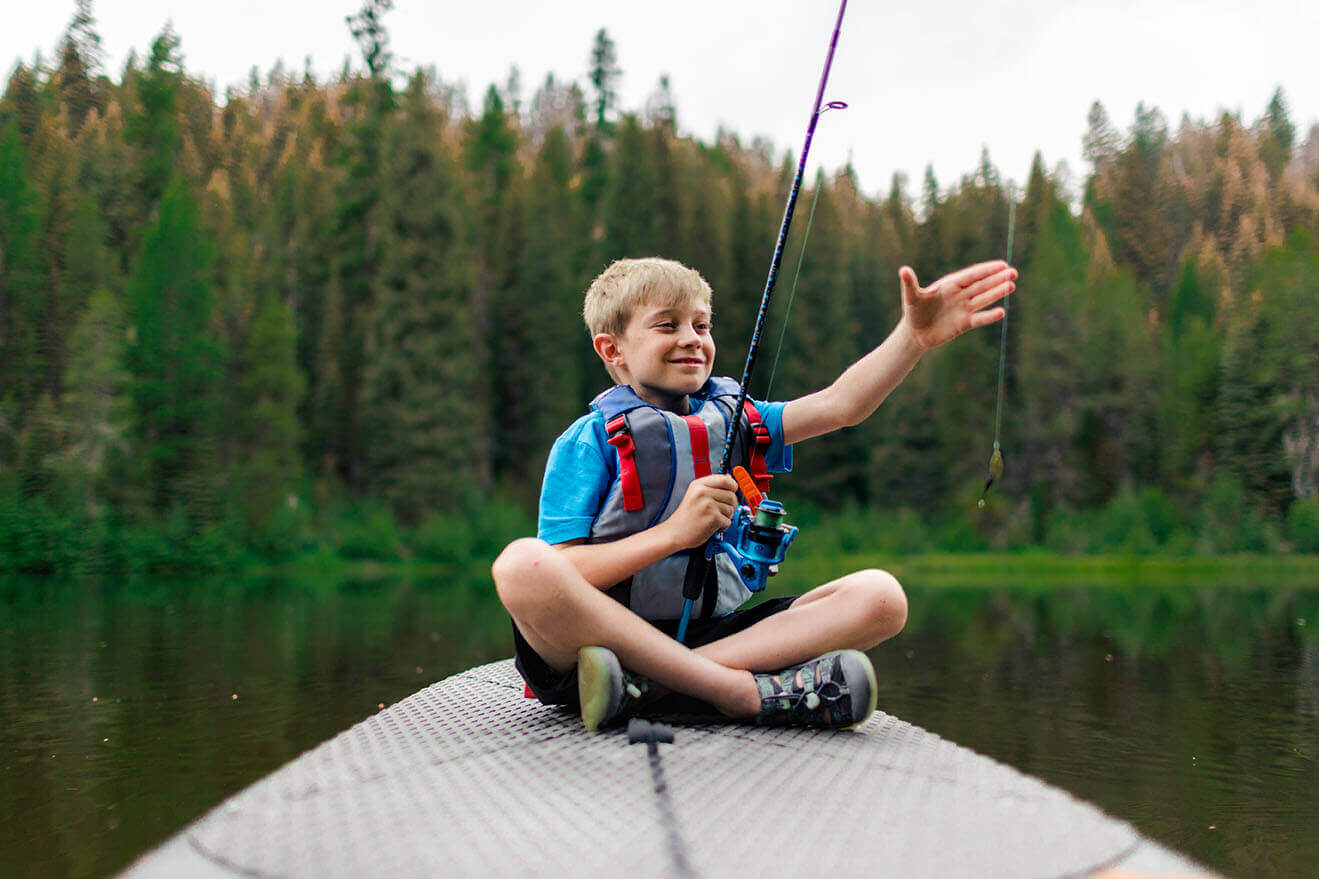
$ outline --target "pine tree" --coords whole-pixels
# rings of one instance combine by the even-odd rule
[[[137,175],[133,148],[126,138],[122,106],[116,95],[108,100],[104,115],[94,109],[86,119],[76,141],[79,188],[93,200],[100,215],[106,223],[106,244],[111,253],[110,271],[117,277],[123,276],[133,252],[131,245],[143,208],[138,204],[135,180]]]
[[[498,441],[497,432],[513,380],[503,365],[520,361],[521,354],[516,349],[515,323],[522,319],[517,302],[523,236],[521,199],[521,171],[518,161],[518,135],[497,88],[487,90],[482,115],[468,125],[466,141],[466,166],[472,178],[476,225],[475,288],[471,304],[474,327],[481,341],[473,353],[481,383],[474,388],[477,398],[488,402],[476,434],[478,438],[477,478],[483,485],[509,468],[506,448]]]
[[[384,153],[386,177],[394,182],[381,202],[381,269],[376,288],[364,401],[364,419],[371,441],[368,448],[369,486],[390,502],[404,521],[417,522],[426,512],[457,507],[476,490],[484,401],[475,391],[479,384],[478,340],[471,322],[470,305],[474,287],[474,268],[465,204],[455,160],[442,141],[443,121],[430,104],[423,75],[415,75],[405,97],[402,112],[388,128]]]
[[[927,164],[922,183],[921,208],[922,215],[917,237],[917,251],[911,258],[919,277],[935,277],[940,266],[949,264],[944,255],[946,248],[946,219],[941,208],[939,185],[932,166]]]
[[[1197,493],[1207,488],[1210,466],[1206,458],[1215,452],[1217,430],[1214,417],[1217,406],[1218,378],[1223,342],[1215,326],[1215,296],[1202,280],[1196,262],[1189,258],[1183,266],[1161,342],[1160,363],[1162,388],[1158,410],[1159,426],[1158,458],[1161,480],[1173,488]]]
[[[179,97],[183,76],[178,37],[169,25],[152,43],[146,69],[135,77],[137,102],[127,121],[125,133],[127,140],[136,149],[134,158],[138,173],[137,196],[139,216],[145,218],[160,198],[173,173],[181,141],[179,121]]]
[[[1087,257],[1080,228],[1062,202],[1054,198],[1037,230],[1029,274],[1022,274],[1012,305],[1011,320],[1020,325],[1018,365],[1022,407],[1013,420],[1021,421],[1019,440],[1017,459],[1027,464],[1037,521],[1059,504],[1077,505],[1084,497],[1084,478],[1073,450],[1085,416],[1079,395],[1087,368],[1081,343],[1080,307],[1084,296]]]
[[[1083,138],[1083,157],[1091,164],[1094,175],[1106,173],[1116,159],[1121,148],[1121,137],[1111,123],[1107,113],[1101,102],[1095,101],[1091,106],[1087,116],[1087,131]]]
[[[652,122],[646,134],[650,148],[649,165],[653,170],[653,208],[654,212],[653,237],[650,252],[676,258],[682,251],[686,219],[683,208],[683,198],[687,186],[697,186],[696,173],[690,168],[685,175],[679,168],[677,152],[678,144],[671,117],[661,111],[660,118]]]
[[[583,392],[585,353],[591,355],[580,317],[583,285],[574,265],[574,251],[583,234],[580,206],[573,185],[574,166],[571,146],[563,129],[556,126],[548,132],[531,171],[524,208],[526,235],[516,296],[510,303],[516,307],[501,323],[509,337],[502,350],[514,360],[503,364],[506,380],[504,422],[519,426],[514,430],[499,430],[499,443],[506,449],[509,487],[526,501],[533,501],[548,450],[555,437],[582,411],[588,398]]]
[[[19,62],[14,68],[0,103],[0,131],[11,123],[15,123],[25,149],[36,128],[41,112],[41,99],[39,93],[37,77],[32,69]]]
[[[1113,244],[1114,254],[1118,261],[1132,265],[1137,278],[1152,284],[1157,289],[1165,289],[1171,285],[1176,268],[1177,255],[1170,225],[1167,221],[1167,181],[1170,177],[1165,168],[1168,159],[1166,122],[1156,108],[1148,108],[1139,103],[1127,148],[1117,158],[1113,172],[1114,181],[1111,199],[1117,225]]]
[[[701,272],[713,289],[717,309],[722,317],[736,296],[754,297],[754,293],[744,294],[738,291],[750,285],[739,284],[732,265],[733,197],[727,171],[717,163],[717,157],[696,149],[688,142],[675,140],[668,143],[669,156],[661,162],[661,188],[671,187],[672,191],[666,195],[662,193],[660,209],[662,253],[666,253]],[[734,359],[721,359],[720,372],[736,370]],[[749,331],[731,322],[727,328],[729,334],[744,335]],[[677,234],[671,237],[667,227],[674,223],[678,224]],[[663,162],[672,163],[670,168],[664,167]]]
[[[1299,230],[1291,235],[1285,247],[1267,251],[1252,277],[1252,295],[1235,316],[1224,352],[1219,416],[1222,424],[1222,465],[1274,513],[1280,513],[1293,498],[1313,497],[1319,490],[1319,375],[1313,367],[1319,359],[1319,310],[1313,293],[1319,280],[1319,249],[1309,235]]]
[[[64,432],[59,470],[69,496],[83,513],[93,518],[104,515],[111,458],[126,454],[130,421],[129,376],[125,368],[124,332],[125,318],[119,299],[104,286],[95,289],[79,316],[70,337],[70,356],[60,409]]]
[[[179,502],[196,523],[211,521],[218,515],[216,488],[218,483],[217,434],[223,391],[225,352],[211,329],[214,295],[211,283],[212,247],[201,231],[196,201],[180,178],[175,178],[164,192],[155,220],[146,228],[129,280],[130,302],[128,310],[131,332],[127,363],[133,380],[134,440],[136,453],[147,463],[147,501],[153,511],[162,512]]]
[[[76,0],[76,11],[59,46],[57,68],[52,79],[58,91],[60,104],[68,113],[69,135],[76,136],[89,112],[94,109],[103,109],[103,97],[99,83],[93,78],[100,70],[102,54],[100,35],[95,30],[90,0]]]
[[[34,183],[40,196],[42,284],[47,291],[45,306],[38,329],[44,367],[41,383],[45,392],[55,401],[60,398],[67,329],[91,292],[91,288],[77,289],[69,284],[67,260],[73,216],[84,197],[78,184],[77,158],[74,145],[68,136],[68,114],[63,108],[57,114],[47,113],[39,124],[33,140],[34,165],[40,170]]]
[[[18,123],[11,120],[0,135],[0,464],[12,461],[15,450],[13,444],[29,407],[37,397],[44,372],[43,352],[40,341],[44,323],[47,296],[41,275],[39,198],[29,177]]]
[[[327,118],[324,94],[304,82],[284,88],[282,107],[287,137],[268,143],[261,163],[270,173],[262,183],[268,195],[256,247],[264,254],[261,269],[266,283],[292,313],[296,348],[296,367],[308,386],[298,407],[303,459],[320,467],[325,459],[325,435],[311,427],[329,421],[318,407],[322,377],[319,360],[331,266],[334,262],[335,182],[326,155],[341,130]]]
[[[389,38],[382,21],[384,14],[393,8],[393,0],[364,0],[363,7],[354,15],[345,18],[354,39],[358,42],[368,74],[369,78],[376,81],[386,78],[392,61],[392,54],[388,49]]]
[[[597,129],[606,130],[610,127],[611,119],[617,103],[617,84],[622,75],[617,65],[615,44],[603,28],[596,33],[591,52],[590,67],[588,77],[594,90],[593,109],[594,123]]]
[[[296,491],[301,468],[298,450],[297,407],[306,385],[297,367],[294,329],[291,311],[275,294],[268,292],[260,296],[248,326],[235,389],[238,451],[235,479],[238,505],[251,532],[259,535],[268,528],[274,515],[284,506],[297,503]]]
[[[1268,169],[1271,177],[1274,181],[1278,180],[1291,158],[1295,143],[1295,128],[1290,120],[1282,89],[1278,87],[1275,91],[1259,124],[1259,146],[1260,158]]]
[[[335,369],[338,385],[332,392],[318,393],[316,428],[325,437],[326,465],[356,495],[365,487],[366,438],[362,421],[362,401],[365,364],[365,333],[374,310],[373,284],[380,268],[380,243],[382,235],[378,213],[386,182],[381,172],[382,137],[397,103],[388,76],[389,63],[388,36],[380,19],[393,6],[389,0],[366,0],[360,13],[347,19],[367,67],[368,77],[355,79],[348,88],[347,107],[351,119],[338,156],[339,183],[333,237],[334,255],[330,285],[338,292],[338,326],[330,327],[331,314],[328,308],[323,317],[321,350],[337,357]],[[337,337],[339,346],[330,349],[324,342]]]
[[[1082,414],[1076,438],[1078,457],[1084,476],[1082,505],[1099,507],[1123,486],[1152,483],[1157,476],[1156,411],[1157,380],[1154,341],[1146,315],[1148,295],[1128,270],[1107,276],[1099,285],[1088,285],[1076,312],[1080,327],[1081,361],[1084,366],[1083,381],[1075,400]]]
[[[627,114],[619,125],[610,162],[609,183],[604,206],[605,234],[599,262],[602,266],[620,258],[659,254],[660,239],[656,206],[658,190],[652,154],[648,147],[644,130],[635,115]]]

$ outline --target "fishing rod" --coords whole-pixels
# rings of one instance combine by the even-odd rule
[[[690,554],[683,585],[684,606],[676,635],[678,642],[684,641],[694,602],[713,582],[716,570],[715,553],[726,552],[733,558],[743,581],[753,591],[763,590],[766,577],[782,560],[797,529],[783,523],[784,512],[781,504],[767,499],[760,499],[752,522],[750,506],[739,506],[729,527],[706,543],[703,552]],[[847,103],[835,100],[825,104],[823,99],[848,0],[841,0],[797,169],[786,205],[754,328],[735,407],[727,429],[723,454],[717,474],[729,473],[736,433],[747,398],[751,378],[784,250],[806,167],[810,148],[819,118],[827,109],[844,109]]]

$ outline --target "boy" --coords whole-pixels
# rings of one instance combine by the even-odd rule
[[[556,441],[548,461],[541,498],[539,538],[523,538],[507,546],[491,567],[498,594],[513,620],[517,666],[532,692],[546,704],[579,704],[587,729],[621,723],[670,691],[700,700],[730,718],[768,724],[842,728],[860,725],[876,708],[874,671],[863,651],[900,632],[906,620],[906,596],[894,576],[876,569],[856,572],[792,598],[771,599],[749,610],[735,609],[749,594],[723,561],[715,594],[704,595],[684,645],[673,639],[688,551],[699,552],[711,535],[729,525],[738,502],[736,482],[728,475],[709,475],[708,461],[720,461],[727,418],[741,419],[740,460],[780,472],[791,469],[791,445],[866,419],[914,366],[924,352],[1004,317],[1003,307],[990,307],[1014,290],[1017,272],[1001,260],[970,266],[922,288],[910,267],[899,270],[904,316],[885,342],[852,365],[827,388],[785,403],[755,403],[739,414],[728,401],[731,380],[710,378],[715,355],[710,287],[697,272],[668,259],[617,260],[587,290],[583,314],[595,349],[616,384]],[[656,461],[671,462],[668,483],[653,481]]]

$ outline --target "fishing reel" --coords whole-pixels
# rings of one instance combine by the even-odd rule
[[[748,589],[754,592],[763,591],[769,576],[777,573],[779,564],[784,560],[789,545],[798,532],[798,528],[785,523],[786,512],[779,502],[763,498],[753,514],[751,506],[743,505],[738,507],[728,528],[716,534],[706,545],[706,557],[711,560],[716,552],[725,552],[736,565],[739,576]]]
[[[739,466],[731,471],[748,504],[737,506],[728,528],[714,534],[704,547],[704,565],[689,564],[683,586],[684,606],[675,637],[680,644],[684,642],[694,602],[715,575],[714,555],[725,552],[733,562],[744,585],[752,592],[764,591],[769,576],[776,574],[789,546],[799,529],[784,522],[787,513],[779,502],[765,499],[746,470]]]

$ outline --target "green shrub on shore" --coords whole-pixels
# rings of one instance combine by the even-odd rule
[[[472,506],[470,514],[436,513],[425,519],[410,537],[417,556],[423,560],[443,563],[462,564],[491,561],[506,544],[519,537],[534,535],[536,522],[523,510],[506,499],[496,496],[484,505]]]
[[[343,558],[353,560],[372,560],[387,561],[411,555],[406,548],[402,530],[388,506],[378,501],[369,501],[359,504],[347,505],[335,511],[329,530],[329,540]]]
[[[1287,534],[1294,551],[1304,553],[1319,553],[1319,497],[1315,497],[1296,501],[1289,511],[1287,522]]]
[[[535,534],[535,517],[520,505],[498,494],[470,500],[461,512],[434,512],[412,528],[400,523],[388,505],[378,500],[334,503],[320,514],[306,505],[290,504],[267,517],[264,529],[254,533],[237,513],[200,526],[177,504],[154,521],[126,522],[107,515],[69,515],[41,497],[23,500],[12,479],[0,484],[0,572],[149,574],[254,569],[311,559],[382,563],[407,562],[452,565],[488,564],[510,540]],[[888,509],[850,505],[831,511],[800,500],[789,503],[789,520],[802,529],[793,556],[820,557],[873,553],[887,556],[1041,549],[1064,555],[1205,556],[1246,553],[1319,553],[1319,498],[1294,502],[1285,521],[1275,523],[1249,504],[1239,484],[1225,478],[1214,483],[1199,504],[1184,509],[1157,488],[1124,489],[1098,509],[1055,508],[1044,518],[1043,539],[1034,543],[1029,536],[1035,516],[1029,503],[995,495],[982,511],[970,500],[926,517],[911,508]]]

